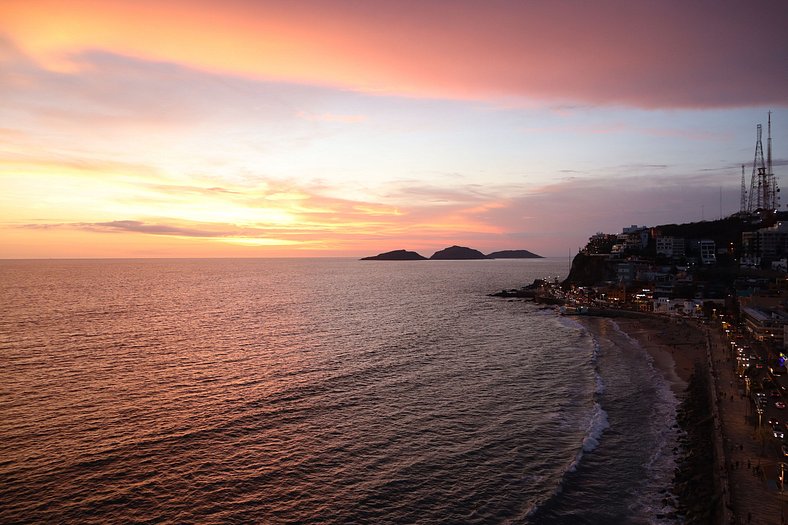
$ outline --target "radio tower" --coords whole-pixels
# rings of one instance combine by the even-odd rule
[[[771,125],[771,111],[768,112],[767,155],[766,165],[767,171],[767,177],[770,190],[770,209],[776,210],[780,207],[779,198],[779,194],[780,190],[777,184],[776,178],[773,172],[772,165],[772,148]]]
[[[764,160],[762,140],[762,124],[757,124],[757,135],[751,180],[747,203],[747,212],[751,213],[761,210],[776,211],[779,207],[779,190],[772,166],[771,110],[768,114],[767,156]],[[745,194],[744,179],[742,179],[741,209],[744,210]],[[744,166],[742,166],[742,177],[744,177]]]
[[[767,209],[769,200],[769,181],[763,153],[762,138],[762,125],[758,123],[754,160],[750,186],[748,208],[748,212],[754,212],[758,210]]]
[[[743,213],[747,212],[747,192],[745,182],[745,165],[742,163],[741,182],[740,209],[740,212]]]

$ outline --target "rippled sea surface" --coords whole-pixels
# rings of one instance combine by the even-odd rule
[[[660,453],[672,443],[663,434],[675,404],[642,352],[609,322],[598,327],[600,334],[530,303],[487,297],[491,292],[523,285],[538,277],[566,275],[568,260],[364,262],[347,259],[0,261],[0,523],[597,523],[657,521],[659,488],[669,484],[670,459]]]

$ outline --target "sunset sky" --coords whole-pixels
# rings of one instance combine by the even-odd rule
[[[624,226],[713,219],[738,211],[742,163],[749,183],[758,122],[764,124],[771,109],[775,172],[782,187],[788,185],[788,1],[642,1],[260,0],[0,1],[0,258],[77,257],[209,257],[362,256],[405,247],[427,255],[454,243],[482,250],[525,249],[547,256],[568,256],[597,231],[618,232]]]

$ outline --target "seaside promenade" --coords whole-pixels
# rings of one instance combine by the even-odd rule
[[[780,458],[782,454],[779,443],[772,435],[766,420],[759,429],[756,415],[752,413],[752,402],[746,395],[736,375],[734,354],[731,346],[719,330],[706,328],[717,409],[719,429],[724,446],[724,465],[719,465],[723,469],[721,482],[726,480],[731,496],[725,498],[731,505],[729,517],[733,524],[782,525],[788,522],[788,492],[780,494]]]

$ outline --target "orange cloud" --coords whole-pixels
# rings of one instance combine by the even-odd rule
[[[386,203],[327,196],[329,188],[261,178],[248,183],[225,180],[220,187],[213,178],[174,179],[142,165],[109,162],[99,159],[36,157],[31,155],[0,158],[0,170],[4,191],[0,201],[0,257],[36,257],[46,253],[48,257],[222,256],[346,254],[359,255],[405,243],[441,248],[440,239],[458,243],[467,235],[496,235],[502,231],[488,221],[485,214],[500,207],[492,191],[486,194],[454,188],[441,195],[438,188],[402,190],[399,197],[389,196]],[[434,198],[443,201],[439,207],[432,204]],[[124,253],[121,239],[129,245]]]
[[[79,53],[89,50],[102,50],[146,59],[174,62],[213,71],[403,95],[464,98],[521,97],[652,107],[695,107],[788,103],[788,74],[782,60],[788,51],[785,35],[788,9],[781,1],[753,7],[746,5],[709,6],[676,1],[628,3],[610,0],[577,3],[497,1],[485,2],[424,0],[417,3],[327,0],[320,2],[183,1],[7,0],[0,5],[1,29],[30,55],[53,68],[80,68]],[[758,38],[752,37],[752,27],[758,26]]]

